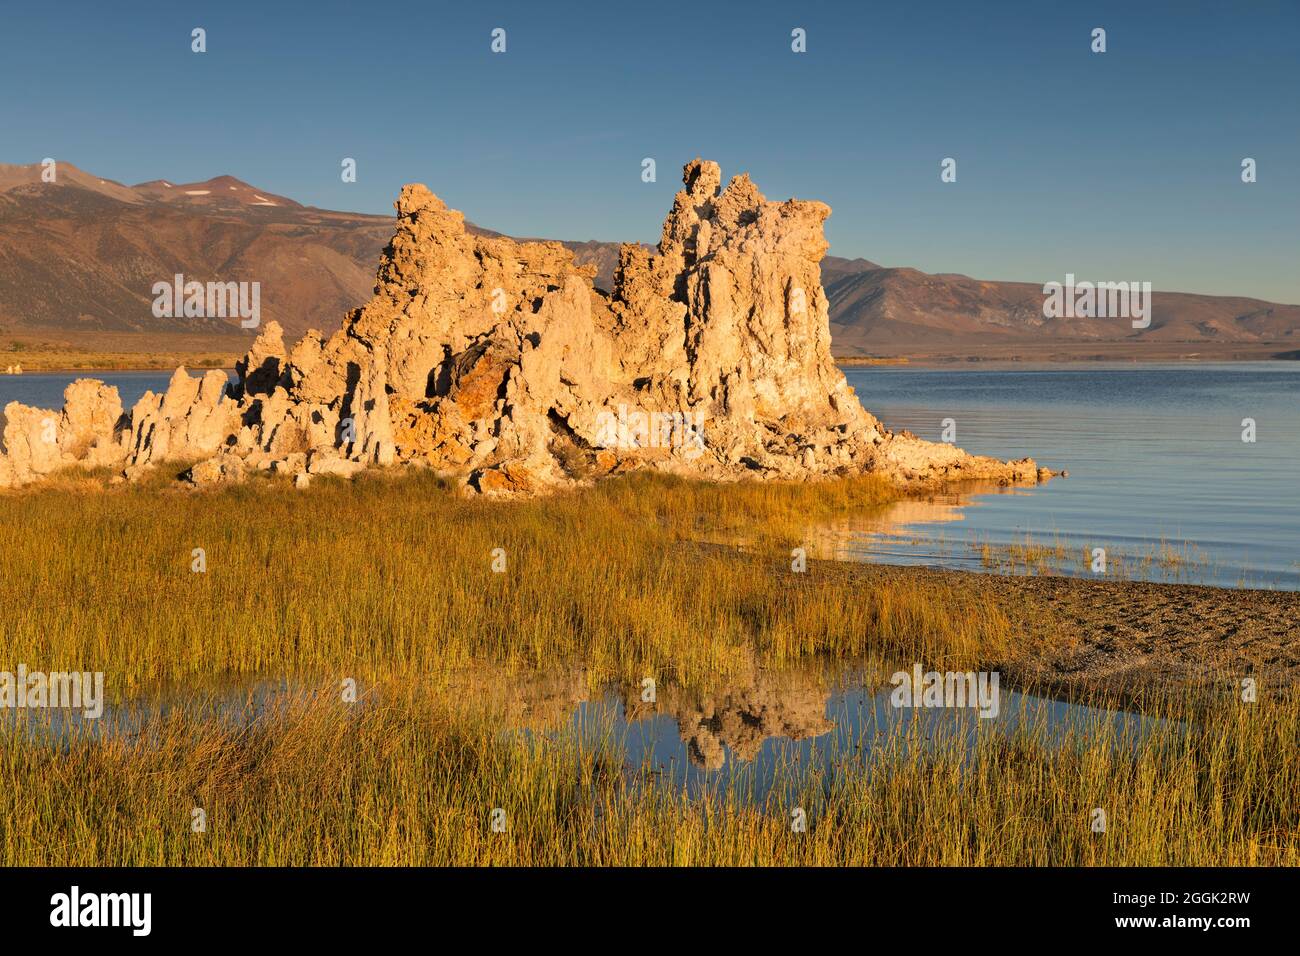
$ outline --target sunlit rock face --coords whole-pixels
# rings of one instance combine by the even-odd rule
[[[48,413],[11,404],[5,411],[0,482],[19,485],[67,465],[123,465],[130,476],[164,461],[200,461],[188,475],[194,483],[237,480],[256,468],[303,474],[352,474],[369,466],[425,466],[459,479],[469,491],[491,495],[533,495],[641,467],[712,479],[805,479],[879,471],[903,481],[982,477],[1014,482],[1042,478],[1031,459],[1006,463],[888,431],[862,407],[831,358],[827,299],[819,280],[828,205],[807,200],[768,201],[743,173],[723,187],[718,164],[697,159],[687,165],[656,251],[624,244],[612,293],[593,289],[594,267],[579,267],[563,245],[469,234],[462,217],[420,184],[404,186],[396,203],[396,231],[378,266],[374,296],[328,337],[311,330],[290,350],[277,323],[268,321],[229,385],[219,371],[195,380],[179,368],[164,395],[146,394],[126,416],[113,414],[116,392],[94,382],[78,383],[54,429],[53,448],[43,447]]]

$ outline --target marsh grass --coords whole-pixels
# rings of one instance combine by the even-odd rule
[[[1297,702],[1273,700],[1197,713],[1184,734],[1165,730],[1132,745],[1101,727],[1061,743],[1031,731],[983,736],[973,754],[958,746],[884,748],[868,765],[848,761],[830,778],[787,765],[765,802],[695,800],[669,786],[637,786],[654,768],[631,766],[617,737],[507,734],[485,698],[435,692],[456,669],[488,659],[509,671],[579,661],[593,682],[655,677],[699,687],[763,666],[877,654],[942,669],[973,669],[1028,653],[1033,643],[985,593],[899,578],[865,589],[853,575],[811,561],[803,574],[790,571],[790,553],[806,527],[887,502],[896,491],[869,479],[814,485],[715,485],[638,475],[537,502],[464,500],[432,475],[316,482],[301,494],[270,478],[215,492],[180,492],[162,474],[143,485],[112,489],[75,477],[33,493],[0,496],[0,667],[105,671],[110,698],[126,702],[165,687],[197,695],[199,687],[305,674],[326,688],[349,676],[363,689],[359,704],[345,705],[337,694],[285,695],[248,722],[182,708],[152,715],[126,734],[42,727],[40,714],[0,726],[0,864],[995,864],[1297,863]],[[1108,833],[1092,834],[1087,816],[1094,806],[1107,809]],[[791,833],[790,806],[806,808],[809,832]],[[492,833],[489,814],[506,810],[508,832]],[[193,548],[206,550],[207,572],[191,572]],[[207,832],[190,831],[195,807],[207,811]],[[491,571],[495,548],[505,549],[506,572]],[[739,534],[743,549],[705,544]]]
[[[1297,864],[1300,860],[1297,763],[1276,758],[1299,731],[1295,706],[1225,707],[1203,722],[1167,721],[1149,734],[1130,736],[1104,721],[1051,740],[1040,726],[980,734],[973,748],[957,736],[923,740],[906,733],[873,750],[870,762],[848,753],[837,756],[835,773],[814,773],[787,761],[762,803],[748,803],[741,784],[719,800],[690,798],[672,786],[643,783],[649,768],[629,765],[617,735],[504,735],[490,711],[436,697],[420,699],[405,684],[380,687],[373,706],[350,708],[326,697],[288,698],[248,725],[179,713],[158,717],[134,736],[96,740],[82,733],[66,738],[56,760],[32,727],[0,735],[0,777],[31,784],[0,789],[0,861],[7,865],[376,865],[699,865],[704,864],[1035,865]],[[799,806],[807,814],[807,833],[792,832],[790,811]],[[206,832],[193,833],[191,812],[197,806],[207,813]],[[1106,810],[1106,832],[1092,832],[1093,808]],[[492,811],[505,811],[506,832],[492,831]]]
[[[576,659],[604,678],[656,674],[682,682],[733,672],[755,656],[774,665],[816,653],[855,654],[888,647],[937,663],[967,664],[1005,652],[1011,643],[1007,619],[989,598],[905,582],[864,592],[835,576],[790,571],[790,550],[808,520],[876,506],[896,493],[885,483],[864,479],[821,485],[714,485],[639,475],[550,499],[514,502],[467,501],[432,475],[316,482],[303,493],[267,479],[209,494],[167,489],[161,474],[154,485],[100,491],[66,487],[0,498],[0,659],[48,670],[103,670],[111,693],[130,696],[146,688],[225,675],[333,675],[361,680],[429,674],[484,658],[535,667]],[[702,540],[741,531],[752,540],[746,549],[708,547]],[[203,549],[207,572],[191,572],[195,548]],[[494,550],[504,551],[505,572],[493,572]]]
[[[1044,574],[1066,567],[1072,559],[1078,556],[1058,539],[1050,543],[1041,542],[1026,534],[1023,540],[1006,545],[998,545],[985,541],[979,545],[981,562],[985,568],[1007,573]]]
[[[199,347],[170,351],[132,351],[112,349],[76,348],[43,342],[27,343],[12,341],[4,348],[4,365],[21,364],[24,373],[56,371],[155,370],[169,373],[178,366],[190,368],[232,368],[243,353],[237,348]]]
[[[1090,547],[1080,548],[1066,544],[1057,534],[1049,542],[1027,534],[1022,539],[1008,544],[996,544],[986,540],[971,545],[978,553],[983,567],[1001,573],[1046,575],[1064,573],[1089,576],[1093,558]],[[1153,579],[1173,582],[1205,573],[1217,567],[1199,546],[1189,541],[1171,541],[1163,537],[1158,545],[1150,545],[1138,552],[1108,547],[1106,577],[1121,580]]]

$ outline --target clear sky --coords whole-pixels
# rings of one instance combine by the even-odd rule
[[[6,3],[0,35],[0,162],[29,163],[51,156],[123,182],[198,180],[225,173],[311,205],[386,213],[402,183],[421,180],[473,221],[508,233],[570,239],[655,240],[685,162],[698,154],[721,162],[725,176],[747,170],[769,198],[817,198],[833,206],[828,232],[834,254],[992,279],[1150,281],[1158,288],[1300,302],[1300,2],[1195,3],[915,2],[579,3],[312,2],[65,2]],[[1092,28],[1107,29],[1107,53],[1090,52]],[[1244,157],[1258,161],[1258,183],[1240,182]],[[192,28],[207,30],[207,53],[190,52]],[[957,182],[939,181],[944,157],[957,159]],[[357,159],[358,182],[340,181],[344,157]],[[807,53],[791,52],[791,29],[807,31]],[[505,28],[507,52],[492,54],[490,32]],[[657,160],[657,183],[640,180],[645,156]]]

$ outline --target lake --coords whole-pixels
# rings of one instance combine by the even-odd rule
[[[1144,365],[1106,364],[956,368],[865,367],[844,370],[863,404],[889,427],[940,441],[946,417],[954,421],[957,444],[969,452],[1013,459],[1028,455],[1054,470],[1067,469],[1071,475],[1034,488],[959,488],[925,501],[905,501],[872,520],[809,530],[812,549],[845,559],[934,565],[975,570],[1092,574],[1092,548],[1106,549],[1106,575],[1231,586],[1300,588],[1300,362]],[[59,409],[64,387],[76,377],[97,377],[117,387],[128,409],[146,390],[164,391],[171,374],[155,372],[39,373],[0,377],[0,405],[12,400]],[[1243,418],[1255,421],[1255,442],[1242,441]]]
[[[124,408],[128,410],[149,390],[159,393],[165,391],[173,373],[169,371],[139,371],[117,372],[84,371],[75,373],[61,372],[25,372],[20,376],[0,375],[0,408],[12,400],[35,407],[59,410],[63,405],[63,391],[72,381],[83,378],[99,380],[117,387]],[[203,369],[187,369],[192,376],[201,376],[207,372]]]
[[[1091,575],[1091,549],[1106,548],[1108,575],[1232,586],[1300,588],[1300,362],[1253,363],[1142,365],[1117,364],[916,369],[890,366],[845,369],[845,374],[864,405],[893,430],[906,429],[923,438],[940,441],[946,417],[954,420],[957,444],[969,452],[1009,459],[1029,455],[1052,470],[1067,469],[1070,476],[1030,489],[983,489],[940,496],[932,502],[906,502],[868,527],[830,529],[843,557],[894,563],[919,563],[976,570],[1009,568],[1013,550],[1030,541],[1047,547],[1050,571]],[[1243,441],[1243,418],[1255,421],[1254,442]]]

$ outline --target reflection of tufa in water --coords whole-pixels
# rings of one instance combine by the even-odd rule
[[[580,668],[559,668],[543,670],[521,670],[508,672],[489,666],[479,666],[458,673],[448,681],[447,693],[468,705],[480,706],[496,716],[508,727],[533,732],[546,732],[558,730],[570,719],[575,709],[589,700],[587,681]]]
[[[810,680],[810,675],[783,675],[781,680],[762,672],[748,684],[710,693],[694,693],[673,685],[663,687],[654,703],[643,702],[637,692],[626,692],[622,700],[628,722],[663,714],[673,717],[692,763],[707,770],[720,769],[725,763],[727,749],[742,761],[753,760],[766,739],[778,737],[800,740],[825,734],[835,726],[825,715],[828,692],[819,680]]]
[[[685,687],[667,679],[653,683],[650,695],[640,680],[612,686],[576,666],[538,670],[481,663],[440,675],[427,686],[371,687],[344,710],[380,708],[394,692],[438,722],[450,716],[472,733],[520,735],[560,758],[594,759],[603,780],[591,793],[600,802],[621,788],[668,786],[694,796],[725,797],[760,807],[775,788],[786,794],[810,784],[820,787],[840,774],[877,761],[891,762],[949,750],[975,761],[980,741],[1030,739],[1052,747],[1104,730],[1110,746],[1131,746],[1163,721],[1006,691],[995,719],[982,720],[976,707],[893,707],[887,677],[898,663],[872,659],[849,662],[824,660],[789,669],[765,670],[751,664],[739,677],[719,678],[704,687]],[[75,710],[0,710],[0,732],[21,722],[23,730],[55,741],[86,733],[95,739],[160,740],[176,713],[218,722],[227,729],[263,727],[273,733],[294,716],[313,711],[340,716],[338,682],[305,680],[262,681],[235,687],[219,683],[210,689],[164,688],[122,704],[105,706],[102,720],[87,720]]]
[[[708,690],[688,689],[670,681],[657,684],[653,700],[646,700],[642,683],[620,686],[615,693],[622,706],[623,721],[630,724],[662,716],[672,718],[691,763],[705,771],[723,767],[728,750],[740,761],[752,760],[766,741],[773,738],[805,739],[825,734],[835,727],[825,716],[829,694],[820,670],[794,670],[777,674],[763,672]],[[539,734],[560,731],[578,709],[592,701],[585,674],[578,668],[503,673],[491,667],[477,667],[457,674],[447,685],[454,697],[495,713],[506,727]]]

